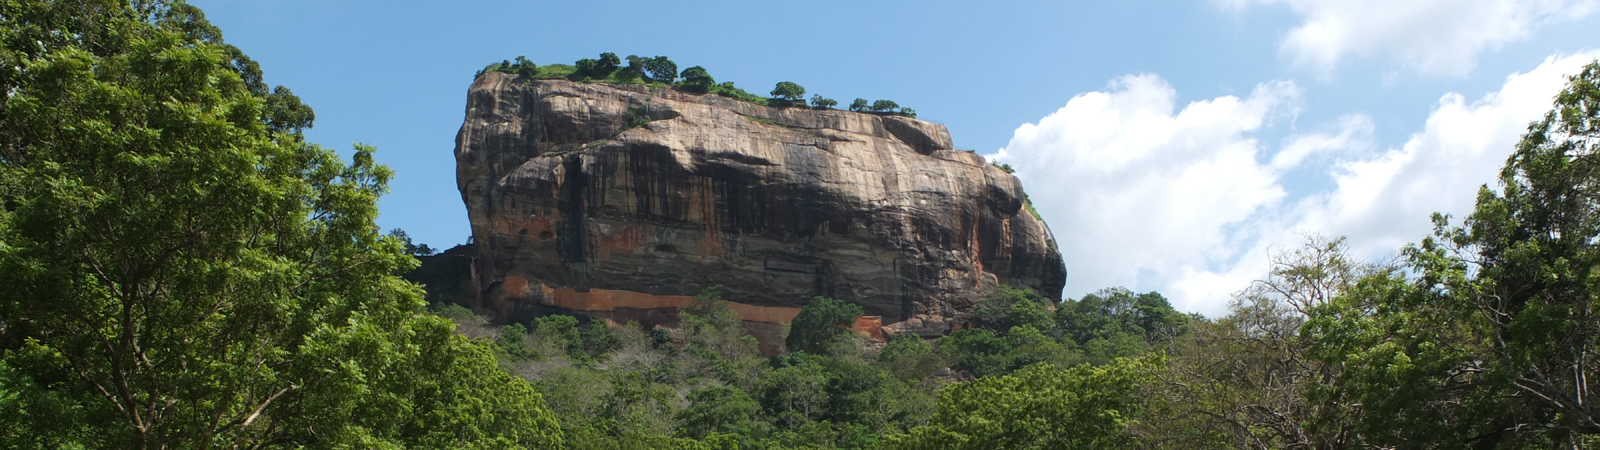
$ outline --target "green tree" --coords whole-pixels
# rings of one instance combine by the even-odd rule
[[[832,99],[822,97],[818,94],[814,94],[810,100],[811,104],[814,109],[833,109],[839,103]]]
[[[1104,289],[1075,300],[1070,299],[1059,304],[1056,313],[1056,319],[1066,336],[1082,346],[1095,339],[1111,340],[1124,335],[1135,336],[1138,340],[1146,343],[1163,340],[1184,333],[1188,318],[1181,313],[1176,312],[1165,298],[1156,292],[1137,294],[1121,287]]]
[[[894,112],[900,106],[891,100],[876,100],[871,104],[870,109],[872,112],[883,113],[887,113]]]
[[[895,337],[887,343],[877,356],[875,364],[902,380],[921,381],[946,365],[942,357],[934,352],[932,346],[920,337],[913,335],[901,335]]]
[[[658,56],[644,61],[644,67],[652,80],[672,84],[678,75],[677,65],[665,56]]]
[[[908,117],[912,118],[916,118],[917,114],[914,109],[910,108],[900,108],[897,114]]]
[[[846,359],[831,359],[827,365],[829,377],[827,387],[828,400],[825,419],[834,423],[860,425],[872,430],[889,431],[898,420],[914,414],[903,401],[910,389],[906,384],[880,368]]]
[[[691,438],[702,439],[715,432],[722,432],[742,436],[750,436],[754,426],[754,419],[761,408],[746,392],[735,388],[718,386],[697,390],[688,395],[689,406],[677,414],[677,418],[681,423],[681,430]]]
[[[770,95],[775,98],[778,98],[790,101],[799,101],[803,98],[805,91],[804,87],[792,82],[784,81],[776,84],[775,88],[771,91]]]
[[[815,355],[790,355],[772,360],[775,368],[769,375],[761,380],[756,390],[763,412],[781,429],[796,429],[805,424],[821,418],[827,412],[828,392],[828,376],[820,361],[823,357]]]
[[[437,252],[426,244],[415,244],[405,231],[396,227],[389,232],[389,236],[398,240],[402,243],[405,253],[413,256],[420,257],[430,256]]]
[[[624,68],[636,77],[644,77],[648,76],[645,68],[645,64],[648,60],[647,58],[643,58],[636,55],[629,55],[624,59],[628,65]]]
[[[684,70],[680,75],[683,79],[678,88],[687,92],[704,94],[708,92],[716,85],[715,81],[703,67],[699,66],[694,66]]]
[[[970,372],[979,377],[1005,374],[1012,369],[1008,356],[1013,349],[1010,343],[986,329],[978,328],[969,328],[952,332],[938,339],[938,350],[951,364],[951,369]]]
[[[800,312],[790,324],[790,331],[784,343],[791,352],[805,352],[824,355],[835,353],[834,348],[843,345],[853,345],[854,331],[850,328],[856,319],[863,312],[860,306],[842,301],[818,296],[803,307]]]
[[[869,110],[869,105],[868,101],[862,98],[858,98],[853,101],[849,107],[849,111],[860,112],[865,112]]]
[[[586,355],[588,360],[595,360],[621,347],[621,339],[605,320],[591,320],[583,325],[580,335],[582,352]]]
[[[1010,375],[987,378],[950,386],[941,391],[936,411],[928,426],[914,428],[907,433],[887,436],[882,449],[993,449],[1127,448],[1137,441],[1128,430],[1141,416],[1146,405],[1137,393],[1151,381],[1149,373],[1163,362],[1159,359],[1147,357],[1135,360],[1119,359],[1104,367],[1078,366],[1064,370],[1048,364],[1036,365]]]
[[[593,77],[598,80],[608,77],[618,69],[622,61],[615,53],[605,52],[600,54],[595,65]]]
[[[1591,405],[1600,400],[1588,379],[1600,362],[1600,278],[1595,275],[1600,259],[1600,217],[1593,213],[1600,202],[1600,157],[1595,154],[1600,136],[1600,62],[1588,64],[1556,98],[1554,109],[1529,127],[1500,173],[1500,192],[1482,187],[1474,210],[1460,227],[1450,227],[1445,216],[1435,215],[1436,235],[1403,251],[1417,277],[1409,284],[1397,275],[1370,279],[1359,292],[1319,309],[1307,327],[1323,344],[1318,354],[1331,364],[1344,366],[1342,393],[1364,403],[1362,430],[1372,442],[1438,447],[1577,448],[1600,443],[1600,418]]]
[[[512,65],[515,74],[527,78],[534,78],[537,74],[537,65],[535,64],[524,56],[518,55]]]
[[[1045,332],[1055,334],[1057,329],[1051,308],[1051,302],[1031,290],[1014,288],[1002,284],[989,291],[975,303],[973,310],[975,325],[993,330],[1006,330],[1019,325],[1028,325]]]
[[[1358,279],[1386,274],[1386,268],[1356,262],[1347,257],[1343,238],[1330,240],[1312,236],[1297,250],[1273,254],[1268,276],[1235,295],[1225,316],[1214,320],[1191,320],[1188,331],[1166,346],[1172,358],[1162,377],[1173,381],[1158,392],[1173,406],[1169,416],[1149,422],[1145,430],[1178,443],[1177,447],[1193,446],[1195,440],[1208,440],[1232,448],[1301,448],[1332,449],[1362,448],[1363,442],[1353,428],[1365,407],[1338,393],[1340,365],[1324,363],[1314,352],[1321,335],[1308,333],[1303,325],[1311,312],[1356,289]]]
[[[736,361],[754,356],[757,352],[757,344],[754,338],[746,333],[736,313],[727,307],[727,302],[721,299],[722,286],[716,285],[705,289],[695,296],[692,302],[678,314],[683,333],[683,339],[686,349],[703,349],[726,361]]]
[[[572,81],[582,81],[586,79],[593,80],[597,78],[594,75],[598,72],[597,68],[599,64],[598,60],[586,58],[574,61],[575,70],[566,77]]]
[[[48,447],[162,448],[221,447],[558,446],[562,436],[531,386],[499,371],[490,349],[452,334],[449,320],[423,314],[420,289],[395,275],[416,266],[397,239],[385,237],[373,223],[391,171],[374,162],[371,147],[358,146],[348,165],[335,152],[304,142],[299,129],[310,126],[311,112],[284,88],[268,92],[257,65],[223,41],[198,8],[179,2],[82,1],[7,1],[0,16],[0,85],[0,244],[0,305],[3,384],[26,395],[0,394],[3,402],[26,401],[25,409],[0,415],[0,430],[29,427],[28,436],[0,435],[0,447],[24,446],[27,439],[71,438]]]
[[[494,343],[497,354],[503,360],[508,359],[514,361],[519,360],[536,359],[540,357],[539,353],[528,347],[526,343],[527,328],[521,324],[512,324],[504,326],[496,337]]]

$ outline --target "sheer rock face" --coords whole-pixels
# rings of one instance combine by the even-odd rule
[[[707,286],[719,285],[747,325],[785,323],[815,295],[852,301],[883,320],[886,332],[937,335],[959,322],[984,290],[996,283],[1031,288],[1050,298],[1059,298],[1066,272],[1046,225],[1024,209],[1020,182],[971,152],[954,150],[949,132],[941,125],[908,118],[805,108],[771,108],[713,95],[697,95],[636,85],[586,84],[555,80],[531,81],[492,71],[474,80],[456,148],[458,186],[469,213],[475,245],[474,277],[480,307],[515,321],[539,311],[574,310],[615,320],[662,318]],[[630,118],[650,121],[629,129]]]

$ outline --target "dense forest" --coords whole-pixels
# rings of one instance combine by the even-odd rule
[[[713,286],[680,313],[679,327],[648,329],[556,314],[501,327],[404,279],[430,250],[376,227],[377,202],[394,174],[361,145],[347,161],[303,137],[316,116],[287,87],[268,87],[258,64],[224,40],[199,9],[179,1],[2,0],[0,9],[0,296],[0,448],[443,448],[694,449],[1419,448],[1556,449],[1600,448],[1600,422],[1589,377],[1600,362],[1600,270],[1600,62],[1573,76],[1547,116],[1530,125],[1493,186],[1478,191],[1476,210],[1464,219],[1435,216],[1436,231],[1389,261],[1358,261],[1339,238],[1308,237],[1301,247],[1275,255],[1270,274],[1239,291],[1222,318],[1177,313],[1162,295],[1111,288],[1061,303],[1003,285],[977,301],[971,326],[930,341],[906,336],[875,342],[847,329],[861,309],[846,301],[816,297],[790,322],[783,354],[763,358]]]

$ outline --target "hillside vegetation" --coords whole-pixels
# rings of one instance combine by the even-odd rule
[[[1238,292],[1224,317],[1178,314],[1160,293],[1111,288],[1060,303],[1002,285],[978,300],[968,327],[930,341],[904,336],[873,344],[846,327],[861,311],[846,300],[814,298],[790,325],[784,354],[762,358],[715,287],[701,293],[672,329],[616,326],[558,314],[500,327],[456,304],[460,286],[423,287],[404,280],[432,250],[376,228],[377,203],[393,174],[359,144],[348,162],[303,137],[315,114],[284,86],[269,88],[257,64],[223,39],[198,9],[179,1],[9,0],[0,8],[0,320],[0,447],[27,449],[303,448],[758,449],[949,449],[1194,448],[1305,449],[1410,448],[1557,449],[1600,448],[1594,379],[1600,359],[1600,155],[1600,61],[1571,78],[1547,115],[1528,127],[1493,187],[1479,190],[1475,212],[1459,221],[1438,215],[1435,235],[1404,248],[1391,264],[1356,261],[1338,238],[1309,238],[1302,247],[1275,255],[1269,275]],[[620,82],[621,58],[604,56],[568,67],[510,63],[494,67],[524,76]],[[709,76],[639,57],[648,82],[717,94]],[[786,101],[804,93],[780,84],[773,95]],[[456,269],[432,266],[423,272],[446,278]]]

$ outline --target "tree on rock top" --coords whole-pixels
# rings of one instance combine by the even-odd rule
[[[699,66],[694,66],[684,70],[681,74],[683,80],[679,84],[679,89],[688,92],[704,94],[710,91],[716,85],[715,81],[703,67]]]
[[[832,99],[827,98],[814,94],[811,99],[812,107],[816,109],[831,109],[836,106],[837,106],[838,102]]]
[[[677,65],[665,56],[658,56],[644,61],[644,67],[652,80],[671,84],[678,76]]]
[[[775,88],[770,93],[772,97],[792,101],[797,101],[803,98],[806,91],[803,87],[795,83],[787,81],[783,81],[776,84]]]

